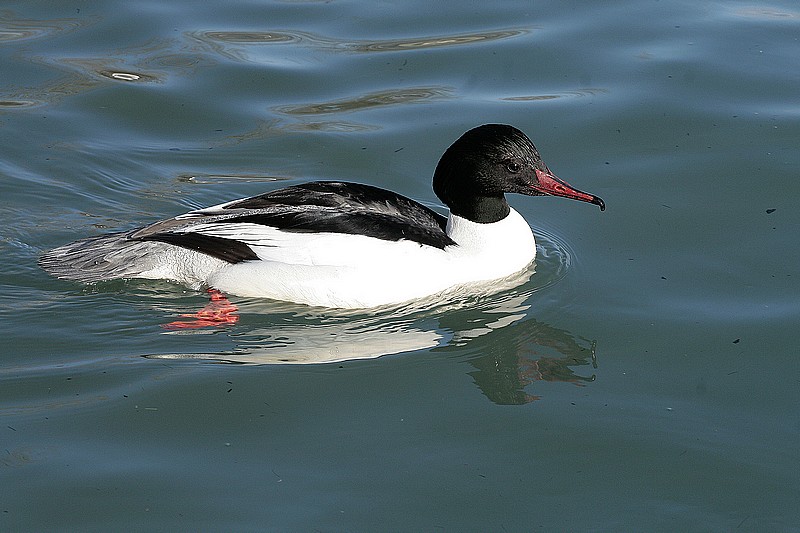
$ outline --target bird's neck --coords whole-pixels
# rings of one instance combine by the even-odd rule
[[[483,196],[466,198],[460,201],[451,202],[450,208],[450,212],[462,218],[478,223],[485,224],[498,222],[506,218],[510,212],[510,208],[504,196],[504,194],[499,196]]]

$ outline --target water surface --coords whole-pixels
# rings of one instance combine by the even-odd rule
[[[798,531],[800,495],[797,326],[800,313],[798,230],[800,107],[800,12],[794,2],[618,1],[595,6],[582,2],[506,2],[469,6],[454,2],[123,2],[107,0],[93,3],[6,2],[0,13],[0,332],[5,340],[0,352],[0,529],[12,531],[85,530],[445,530]],[[539,256],[529,281],[496,295],[480,295],[374,313],[343,313],[252,299],[236,299],[240,320],[228,327],[176,332],[161,327],[206,305],[207,295],[167,283],[128,281],[85,287],[51,279],[35,265],[40,252],[78,238],[143,225],[181,212],[312,179],[348,179],[388,188],[437,207],[429,182],[439,156],[463,131],[485,122],[513,123],[532,137],[549,167],[566,181],[605,198],[608,210],[554,198],[511,198],[539,236]]]

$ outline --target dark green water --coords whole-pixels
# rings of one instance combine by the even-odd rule
[[[506,2],[467,5],[461,2],[49,2],[6,1],[0,9],[0,500],[0,530],[340,531],[800,531],[800,347],[800,209],[800,10],[795,2]],[[175,333],[160,327],[204,306],[208,297],[168,283],[124,282],[84,287],[51,279],[35,265],[41,251],[86,236],[140,225],[187,211],[310,179],[347,179],[384,187],[431,203],[430,178],[439,155],[462,132],[484,122],[510,122],[529,134],[552,170],[573,185],[604,197],[608,210],[553,198],[512,198],[539,236],[540,258],[530,282],[497,296],[384,313],[341,313],[238,298],[240,321],[227,328]],[[321,359],[338,361],[325,364],[277,364]]]

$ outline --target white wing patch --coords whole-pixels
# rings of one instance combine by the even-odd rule
[[[239,241],[248,245],[261,260],[296,265],[323,266],[339,266],[393,264],[402,264],[403,259],[407,259],[409,253],[438,256],[443,254],[441,250],[419,244],[412,241],[389,241],[361,235],[330,233],[298,232],[284,231],[273,227],[251,223],[206,223],[185,228],[185,233],[194,233]]]
[[[243,242],[251,246],[270,246],[271,241],[275,240],[275,233],[281,232],[278,229],[263,225],[251,223],[241,223],[233,222],[231,223],[206,223],[190,226],[180,231],[182,233],[196,233],[204,235],[228,239]]]

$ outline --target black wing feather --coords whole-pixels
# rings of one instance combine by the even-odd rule
[[[245,243],[235,240],[206,235],[198,233],[187,232],[185,233],[157,233],[136,239],[144,241],[156,241],[171,244],[203,253],[230,263],[237,263],[248,260],[255,260],[259,258],[252,249]]]
[[[442,249],[456,243],[445,234],[446,218],[413,200],[390,191],[367,185],[343,182],[311,182],[277,190],[226,204],[221,207],[199,210],[143,228],[129,236],[135,240],[148,240],[164,242],[198,251],[232,263],[259,258],[245,242],[192,232],[192,226],[199,224],[217,224],[250,223],[264,225],[291,232],[321,232],[363,235],[389,241],[407,240]]]
[[[305,184],[284,188],[229,204],[223,210],[248,209],[254,212],[234,217],[231,221],[262,224],[288,231],[324,232],[356,234],[392,241],[404,239],[439,248],[455,244],[445,233],[446,218],[432,210],[406,197],[387,190],[363,184],[342,182],[311,182]]]
[[[412,211],[421,210],[427,214],[439,217],[435,212],[406,197],[385,189],[359,183],[330,181],[316,181],[283,188],[228,204],[224,209],[234,209],[238,208],[251,209],[269,208],[276,205],[297,206],[339,207],[346,206],[369,206],[373,208],[382,204],[389,206],[393,205],[403,211]]]

